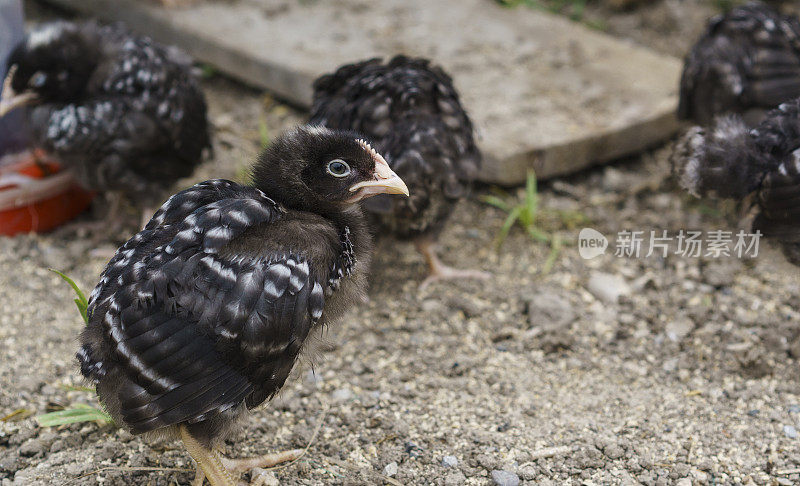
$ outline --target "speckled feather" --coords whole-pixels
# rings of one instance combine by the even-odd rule
[[[101,26],[91,22],[78,24],[59,22],[38,27],[24,42],[60,52],[65,56],[81,56],[89,68],[85,74],[89,79],[75,79],[82,88],[81,92],[65,100],[46,102],[31,110],[29,121],[37,143],[56,154],[77,172],[82,183],[93,189],[124,191],[137,201],[152,194],[151,199],[160,200],[160,192],[182,177],[189,176],[210,144],[204,96],[191,72],[191,64],[187,57],[173,49],[162,46],[147,38],[132,35],[119,25]]]
[[[398,56],[386,63],[374,59],[340,67],[336,72],[321,77],[314,84],[314,100],[310,122],[332,128],[353,130],[363,134],[372,141],[375,148],[409,187],[410,197],[406,199],[379,196],[365,201],[362,206],[375,217],[383,228],[401,237],[412,237],[439,231],[451,213],[456,202],[465,196],[480,166],[481,155],[474,141],[472,123],[462,106],[451,79],[441,68],[432,65],[426,60]]]
[[[704,125],[710,124],[715,115],[726,113],[745,113],[752,109],[762,113],[800,95],[800,23],[796,17],[782,15],[770,7],[758,2],[752,2],[711,20],[705,33],[687,55],[680,88],[679,116]]]
[[[750,129],[739,116],[719,117],[712,129],[707,131],[699,127],[692,128],[679,140],[672,158],[673,169],[683,187],[698,197],[712,196],[742,200],[755,193],[753,201],[757,211],[753,226],[766,236],[781,242],[785,253],[793,263],[800,265],[800,99],[795,99],[767,113],[765,118],[756,128]]]
[[[211,447],[227,426],[225,417],[244,406],[251,409],[274,395],[286,380],[312,330],[323,323],[326,298],[350,272],[354,257],[348,229],[338,234],[333,224],[322,225],[321,218],[312,219],[318,238],[292,240],[307,241],[306,247],[295,244],[290,252],[281,242],[282,234],[306,223],[307,217],[282,207],[257,189],[222,180],[202,182],[171,197],[154,216],[147,226],[121,247],[108,264],[89,300],[89,324],[81,337],[82,347],[78,354],[82,373],[97,384],[98,392],[114,418],[137,434],[188,423],[193,435]]]

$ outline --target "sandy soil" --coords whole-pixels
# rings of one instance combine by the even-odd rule
[[[545,218],[541,227],[562,237],[566,245],[557,254],[515,229],[498,252],[493,245],[505,215],[477,200],[492,188],[484,188],[459,207],[441,241],[444,259],[455,266],[484,268],[495,276],[488,283],[462,282],[435,285],[419,291],[425,267],[410,245],[384,238],[377,246],[369,303],[353,311],[326,334],[323,358],[312,373],[306,366],[273,403],[254,412],[226,452],[239,456],[310,445],[307,455],[297,463],[268,473],[271,484],[516,484],[648,484],[793,484],[800,481],[798,362],[800,355],[800,280],[778,250],[763,241],[756,259],[668,258],[616,258],[612,252],[593,260],[582,260],[574,243],[580,226],[572,227],[570,218]],[[72,303],[71,290],[46,268],[64,269],[85,289],[91,289],[106,259],[96,254],[112,250],[122,235],[111,235],[98,247],[69,227],[51,234],[0,238],[0,418],[20,409],[17,415],[0,421],[0,485],[188,485],[192,464],[179,443],[149,444],[121,430],[86,422],[54,429],[38,428],[33,416],[75,403],[95,403],[92,394],[67,388],[81,384],[73,356],[82,322]],[[622,230],[736,229],[735,211],[702,205],[679,193],[668,178],[667,146],[540,188],[543,207],[580,213],[588,220],[585,224],[611,237]],[[181,185],[212,177],[241,178],[258,147],[260,119],[272,135],[302,120],[304,115],[229,81],[214,79],[205,81],[216,131],[216,157]],[[543,271],[554,255],[552,270]]]

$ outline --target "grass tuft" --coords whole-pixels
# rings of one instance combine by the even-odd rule
[[[540,199],[536,177],[534,171],[528,171],[524,195],[521,201],[515,200],[510,195],[499,189],[494,189],[495,195],[485,195],[480,197],[481,201],[508,214],[495,240],[495,246],[498,252],[514,225],[520,226],[530,238],[537,242],[550,243],[550,251],[542,269],[543,274],[549,273],[557,261],[563,247],[565,243],[556,231],[563,228],[572,229],[582,226],[589,222],[589,218],[579,211],[569,210],[553,210],[540,207]]]
[[[537,227],[537,222],[539,215],[539,198],[536,177],[534,171],[529,171],[526,180],[525,194],[523,200],[519,202],[508,202],[509,197],[500,197],[493,195],[487,195],[480,198],[483,202],[508,213],[499,233],[495,239],[495,247],[500,248],[514,225],[518,224],[533,239],[540,242],[546,242],[550,239],[546,233]],[[501,194],[506,194],[501,191],[497,190]]]
[[[115,424],[112,418],[106,411],[91,405],[81,403],[77,403],[66,409],[43,414],[36,417],[37,423],[42,427],[50,427],[81,422],[95,422],[101,425],[110,424]],[[74,301],[85,323],[88,323],[88,313],[87,315],[88,302],[84,293],[72,279],[63,273],[53,269],[49,269],[53,272],[57,274],[71,286],[77,296]],[[80,386],[65,385],[62,387],[68,391],[78,391],[83,392],[96,393],[96,389]]]

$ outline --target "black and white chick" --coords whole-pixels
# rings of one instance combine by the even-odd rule
[[[741,201],[753,206],[755,213],[752,228],[761,232],[764,236],[780,243],[785,254],[792,263],[800,266],[800,99],[795,99],[767,113],[764,120],[754,128],[750,129],[739,115],[729,115],[718,117],[714,126],[710,128],[693,127],[679,140],[672,156],[673,171],[682,187],[697,197],[716,197]]]
[[[322,76],[314,82],[314,98],[310,123],[336,129],[353,130],[368,137],[394,170],[409,185],[411,196],[403,200],[385,197],[374,198],[362,204],[375,228],[403,239],[412,239],[428,264],[431,273],[422,286],[439,279],[485,278],[489,275],[480,271],[452,269],[441,262],[436,253],[436,241],[457,203],[466,196],[481,163],[481,154],[474,141],[472,124],[460,101],[451,79],[440,67],[432,65],[428,60],[397,56],[386,63],[373,59],[343,66],[333,73]]]
[[[266,401],[279,391],[311,339],[312,333],[337,319],[343,311],[363,297],[372,242],[358,202],[376,194],[409,194],[405,185],[376,151],[352,134],[315,127],[299,127],[281,136],[262,154],[254,166],[251,186],[224,180],[204,181],[169,198],[143,229],[120,248],[105,269],[88,302],[89,324],[81,335],[81,347],[77,355],[83,375],[96,384],[98,395],[116,422],[136,434],[164,433],[181,438],[198,465],[196,486],[207,477],[213,486],[233,486],[241,472],[256,467],[265,467],[297,457],[298,451],[240,460],[224,459],[217,450],[248,410]]]
[[[773,8],[761,2],[751,2],[711,19],[704,34],[687,55],[680,84],[679,117],[703,125],[710,125],[716,115],[734,113],[742,114],[747,122],[753,126],[759,122],[767,111],[800,96],[800,23],[795,16],[783,15]]]
[[[124,195],[138,207],[151,210],[162,202],[167,189],[180,178],[190,175],[203,158],[204,151],[210,147],[209,127],[204,96],[193,74],[190,59],[175,48],[162,46],[148,38],[132,35],[119,24],[103,26],[93,22],[77,23],[59,21],[38,26],[13,50],[8,59],[9,69],[0,101],[0,116],[18,107],[29,106],[27,120],[35,146],[53,154],[75,173],[80,183],[89,189]]]

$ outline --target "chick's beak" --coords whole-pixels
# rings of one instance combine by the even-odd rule
[[[14,75],[18,66],[12,65],[4,81],[0,98],[0,118],[1,118],[16,108],[30,104],[36,100],[36,94],[31,92],[15,93],[11,86]]]
[[[355,184],[349,188],[350,193],[354,193],[348,202],[356,202],[368,197],[380,194],[401,194],[409,197],[408,188],[402,179],[392,171],[388,164],[382,156],[372,149],[373,159],[375,162],[374,175],[374,179],[369,181],[363,181]]]

